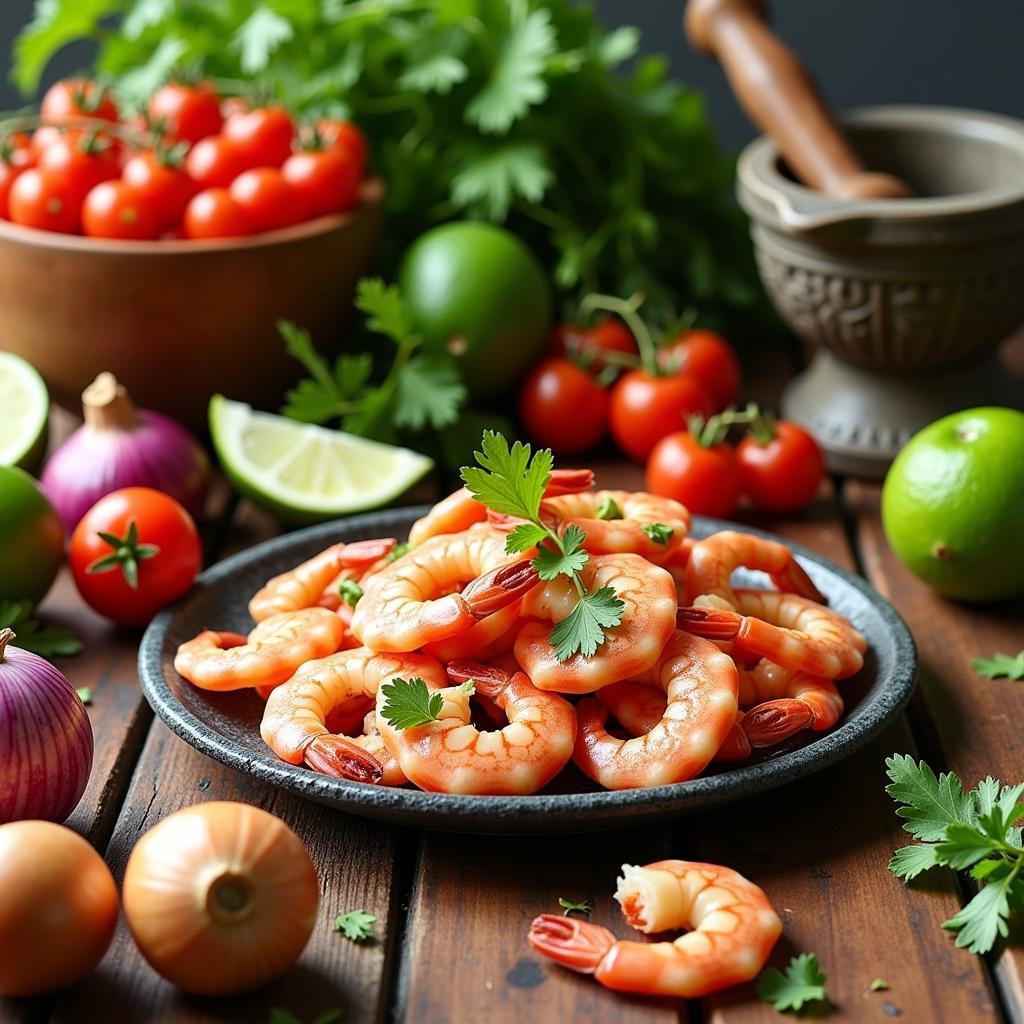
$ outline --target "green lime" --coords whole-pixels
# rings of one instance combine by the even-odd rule
[[[0,598],[24,598],[39,602],[50,589],[62,562],[64,551],[64,529],[58,515],[33,479],[26,472],[14,467],[0,467]]]
[[[1024,593],[1024,482],[1024,412],[988,406],[948,415],[923,429],[908,442],[891,466],[883,487],[882,514],[885,533],[895,554],[906,566],[943,595],[970,601],[998,600]]]
[[[487,223],[465,221],[445,224],[426,232],[406,251],[399,273],[399,289],[429,347],[457,356],[464,380],[473,398],[487,398],[512,389],[546,346],[552,310],[550,288],[539,262],[521,240],[504,229]]]
[[[222,467],[238,491],[288,523],[315,522],[386,505],[407,490],[433,467],[432,459],[413,451],[372,441],[357,436],[257,411],[216,394],[210,401],[209,414],[211,436]]]
[[[26,361],[13,353],[0,352],[0,417],[0,466],[17,466],[34,473],[41,465],[48,438],[48,425],[49,401],[47,389],[41,375]]]

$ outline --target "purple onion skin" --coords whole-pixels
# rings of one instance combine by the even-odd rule
[[[88,715],[74,688],[63,674],[46,660],[32,653],[7,645],[0,663],[0,824],[34,818],[63,823],[78,804],[89,780],[93,759],[93,734]]]
[[[42,489],[58,512],[69,535],[95,503],[111,492],[128,486],[147,486],[168,494],[182,504],[196,521],[202,516],[210,475],[209,460],[200,445],[186,429],[170,418],[150,410],[137,410],[138,424],[130,430],[98,430],[87,425],[78,428],[48,460],[41,478]]]

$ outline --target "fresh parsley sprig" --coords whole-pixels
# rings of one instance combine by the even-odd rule
[[[825,987],[827,976],[821,969],[815,954],[801,954],[792,958],[784,974],[776,968],[768,968],[758,977],[756,986],[758,995],[763,1001],[771,1003],[777,1011],[800,1010],[806,1003],[814,1001],[826,1001],[828,997]]]
[[[625,604],[606,586],[589,593],[580,576],[590,557],[583,547],[585,533],[573,524],[561,536],[541,519],[541,503],[553,469],[553,454],[548,448],[532,452],[530,446],[517,442],[510,447],[504,436],[493,431],[484,431],[480,451],[474,453],[479,466],[462,468],[462,481],[477,500],[496,512],[524,520],[507,535],[506,546],[507,553],[521,553],[540,546],[533,563],[541,580],[550,581],[564,574],[574,584],[579,600],[572,613],[552,628],[550,639],[559,661],[565,661],[577,653],[590,658],[606,638],[605,630],[619,625]]]
[[[1024,649],[1014,655],[1010,655],[1003,653],[996,653],[990,658],[984,658],[980,657],[972,659],[971,666],[978,674],[990,679],[1005,678],[1016,681],[1024,679]]]
[[[430,690],[422,679],[418,677],[407,680],[398,677],[383,685],[382,690],[386,700],[381,712],[382,717],[393,727],[400,730],[421,726],[438,720],[444,704],[443,695],[439,692]],[[457,687],[457,691],[472,696],[475,692],[475,686],[472,680],[468,680]]]
[[[344,937],[354,942],[362,942],[374,937],[374,927],[378,917],[358,908],[341,915],[336,916],[333,926],[333,930],[342,933]]]

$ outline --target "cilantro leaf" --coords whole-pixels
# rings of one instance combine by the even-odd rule
[[[757,993],[760,999],[772,1004],[776,1011],[799,1010],[808,1002],[828,1000],[825,986],[828,976],[821,970],[815,954],[801,954],[792,958],[784,974],[776,968],[769,968],[761,973],[756,982]]]
[[[345,937],[355,942],[364,941],[374,936],[374,927],[377,917],[360,909],[350,911],[336,917],[333,926],[333,930],[343,933]]]
[[[454,86],[466,80],[470,71],[462,58],[466,36],[456,28],[449,27],[432,33],[417,32],[410,40],[407,66],[398,79],[399,87],[423,94],[436,93],[443,95],[449,93]]]
[[[461,168],[451,178],[451,200],[461,208],[499,222],[505,219],[515,200],[520,197],[532,203],[540,203],[555,177],[546,162],[543,150],[536,144],[525,142],[511,142],[498,147],[468,147],[459,153]]]
[[[92,690],[88,687],[81,687],[76,689],[76,692],[83,705],[88,706],[92,704]]]
[[[240,65],[242,70],[248,74],[255,74],[264,70],[268,66],[271,57],[281,45],[291,40],[293,33],[292,25],[288,19],[278,14],[265,4],[260,4],[239,28],[233,40],[233,44],[240,52]]]
[[[279,320],[277,326],[285,344],[286,351],[299,361],[311,376],[286,394],[283,414],[299,421],[321,424],[348,414],[356,407],[358,397],[367,383],[372,372],[372,359],[369,354],[343,355],[337,359],[332,370],[314,346],[309,332],[286,320]]]
[[[1007,678],[1011,680],[1024,680],[1024,649],[1016,655],[1008,655],[1004,653],[996,653],[990,658],[973,658],[970,665],[978,674],[991,679],[1002,678]]]
[[[559,906],[563,909],[563,916],[569,916],[569,914],[574,912],[589,915],[592,913],[592,905],[590,901],[586,900],[575,902],[559,897],[558,902]]]
[[[944,928],[957,932],[956,945],[975,953],[986,953],[992,948],[998,936],[1006,936],[1008,932],[1009,900],[1011,888],[1020,884],[1018,875],[1019,867],[1002,864],[988,874],[985,885],[969,903],[956,915],[942,924]]]
[[[931,847],[940,863],[947,865],[955,870],[964,870],[997,851],[996,843],[973,826],[958,824],[946,826],[944,840]]]
[[[363,595],[363,589],[356,580],[350,578],[346,578],[341,580],[338,586],[338,592],[344,602],[350,607],[354,608]]]
[[[596,514],[596,519],[607,521],[623,519],[623,513],[617,502],[609,496],[605,496],[599,504]]]
[[[890,987],[888,983],[883,979],[877,978],[871,981],[869,988],[872,992],[887,991]]]
[[[58,656],[71,656],[79,653],[84,646],[71,631],[65,628],[51,625],[45,626],[33,617],[33,603],[27,599],[2,599],[0,603],[0,628],[8,627],[14,629],[16,636],[15,646],[47,658]]]
[[[354,302],[357,308],[367,315],[367,325],[370,330],[387,336],[400,345],[417,335],[414,323],[397,286],[385,284],[380,277],[360,279]]]
[[[555,649],[558,662],[566,661],[578,652],[590,658],[605,639],[604,629],[619,625],[625,606],[610,587],[604,587],[591,594],[586,594],[581,598],[571,614],[552,628],[549,639]]]
[[[664,546],[668,544],[674,533],[673,529],[665,524],[659,523],[654,523],[642,526],[642,531],[653,541]]]
[[[964,791],[961,781],[955,774],[943,773],[937,779],[931,768],[923,761],[917,763],[908,755],[896,754],[886,760],[887,774],[892,781],[885,791],[898,802],[907,805],[897,809],[897,815],[905,819],[903,828],[921,841],[939,841],[944,838],[946,826],[953,824],[974,824],[972,801]]]
[[[888,867],[894,875],[908,881],[925,871],[943,863],[939,858],[936,846],[925,844],[907,846],[897,850],[889,862]]]
[[[551,476],[554,458],[550,449],[540,449],[531,455],[531,447],[518,441],[510,448],[504,436],[493,431],[485,431],[482,438],[481,451],[474,453],[479,467],[462,467],[461,477],[468,489],[478,501],[497,512],[535,522],[539,521],[540,503]]]
[[[506,539],[505,550],[510,554],[523,552],[533,548],[549,537],[547,529],[532,523],[519,523],[511,530]]]
[[[412,727],[424,725],[437,720],[443,706],[443,696],[439,693],[430,691],[423,680],[417,677],[407,680],[397,677],[382,687],[386,699],[381,714],[394,728],[402,730]]]
[[[572,577],[581,571],[588,561],[588,553],[581,547],[586,538],[584,531],[576,525],[569,525],[562,538],[563,551],[558,551],[546,546],[541,547],[533,563],[541,580],[550,581],[561,575]]]
[[[412,356],[398,374],[394,420],[396,426],[420,430],[428,424],[434,429],[440,429],[457,421],[460,406],[466,398],[467,392],[451,359],[443,356]]]

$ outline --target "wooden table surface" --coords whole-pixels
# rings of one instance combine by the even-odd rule
[[[306,1024],[328,1009],[342,1008],[344,1024],[391,1020],[433,1024],[490,1022],[652,1024],[675,1021],[741,1024],[783,1020],[746,986],[694,1003],[622,997],[583,977],[544,962],[524,942],[529,922],[539,912],[558,912],[558,897],[593,901],[593,920],[624,936],[628,932],[611,897],[620,865],[671,856],[729,864],[763,887],[784,920],[785,932],[771,960],[781,968],[795,952],[815,952],[828,976],[831,1019],[849,1021],[968,1022],[1024,1019],[1024,947],[1016,943],[984,959],[956,949],[941,925],[966,899],[961,884],[945,871],[907,888],[885,868],[893,849],[908,842],[885,792],[884,758],[897,750],[924,757],[934,768],[957,771],[971,785],[989,773],[1010,783],[1024,778],[1024,684],[982,679],[970,669],[970,658],[1024,647],[1024,603],[970,609],[934,596],[893,558],[880,528],[878,485],[835,479],[802,516],[756,522],[864,575],[907,618],[920,650],[919,684],[911,706],[876,742],[836,767],[751,801],[642,829],[578,836],[482,837],[404,830],[341,814],[257,782],[199,754],[154,720],[135,676],[138,633],[116,629],[84,609],[65,574],[43,607],[47,616],[70,624],[86,643],[84,653],[59,663],[77,687],[91,687],[96,756],[90,786],[68,823],[104,853],[118,880],[136,839],[163,817],[187,805],[213,800],[241,800],[263,807],[286,820],[305,842],[319,870],[323,894],[321,918],[299,965],[278,982],[246,997],[206,1001],[181,994],[144,964],[122,924],[99,970],[77,987],[43,1000],[0,1000],[0,1022],[266,1022],[279,1006]],[[204,530],[208,563],[272,535],[277,529],[264,515],[220,486],[211,499],[211,517]],[[334,915],[358,908],[377,915],[377,940],[357,946],[331,930]],[[614,463],[599,468],[599,485],[641,486],[639,470]],[[886,991],[870,991],[876,977],[889,983]]]

